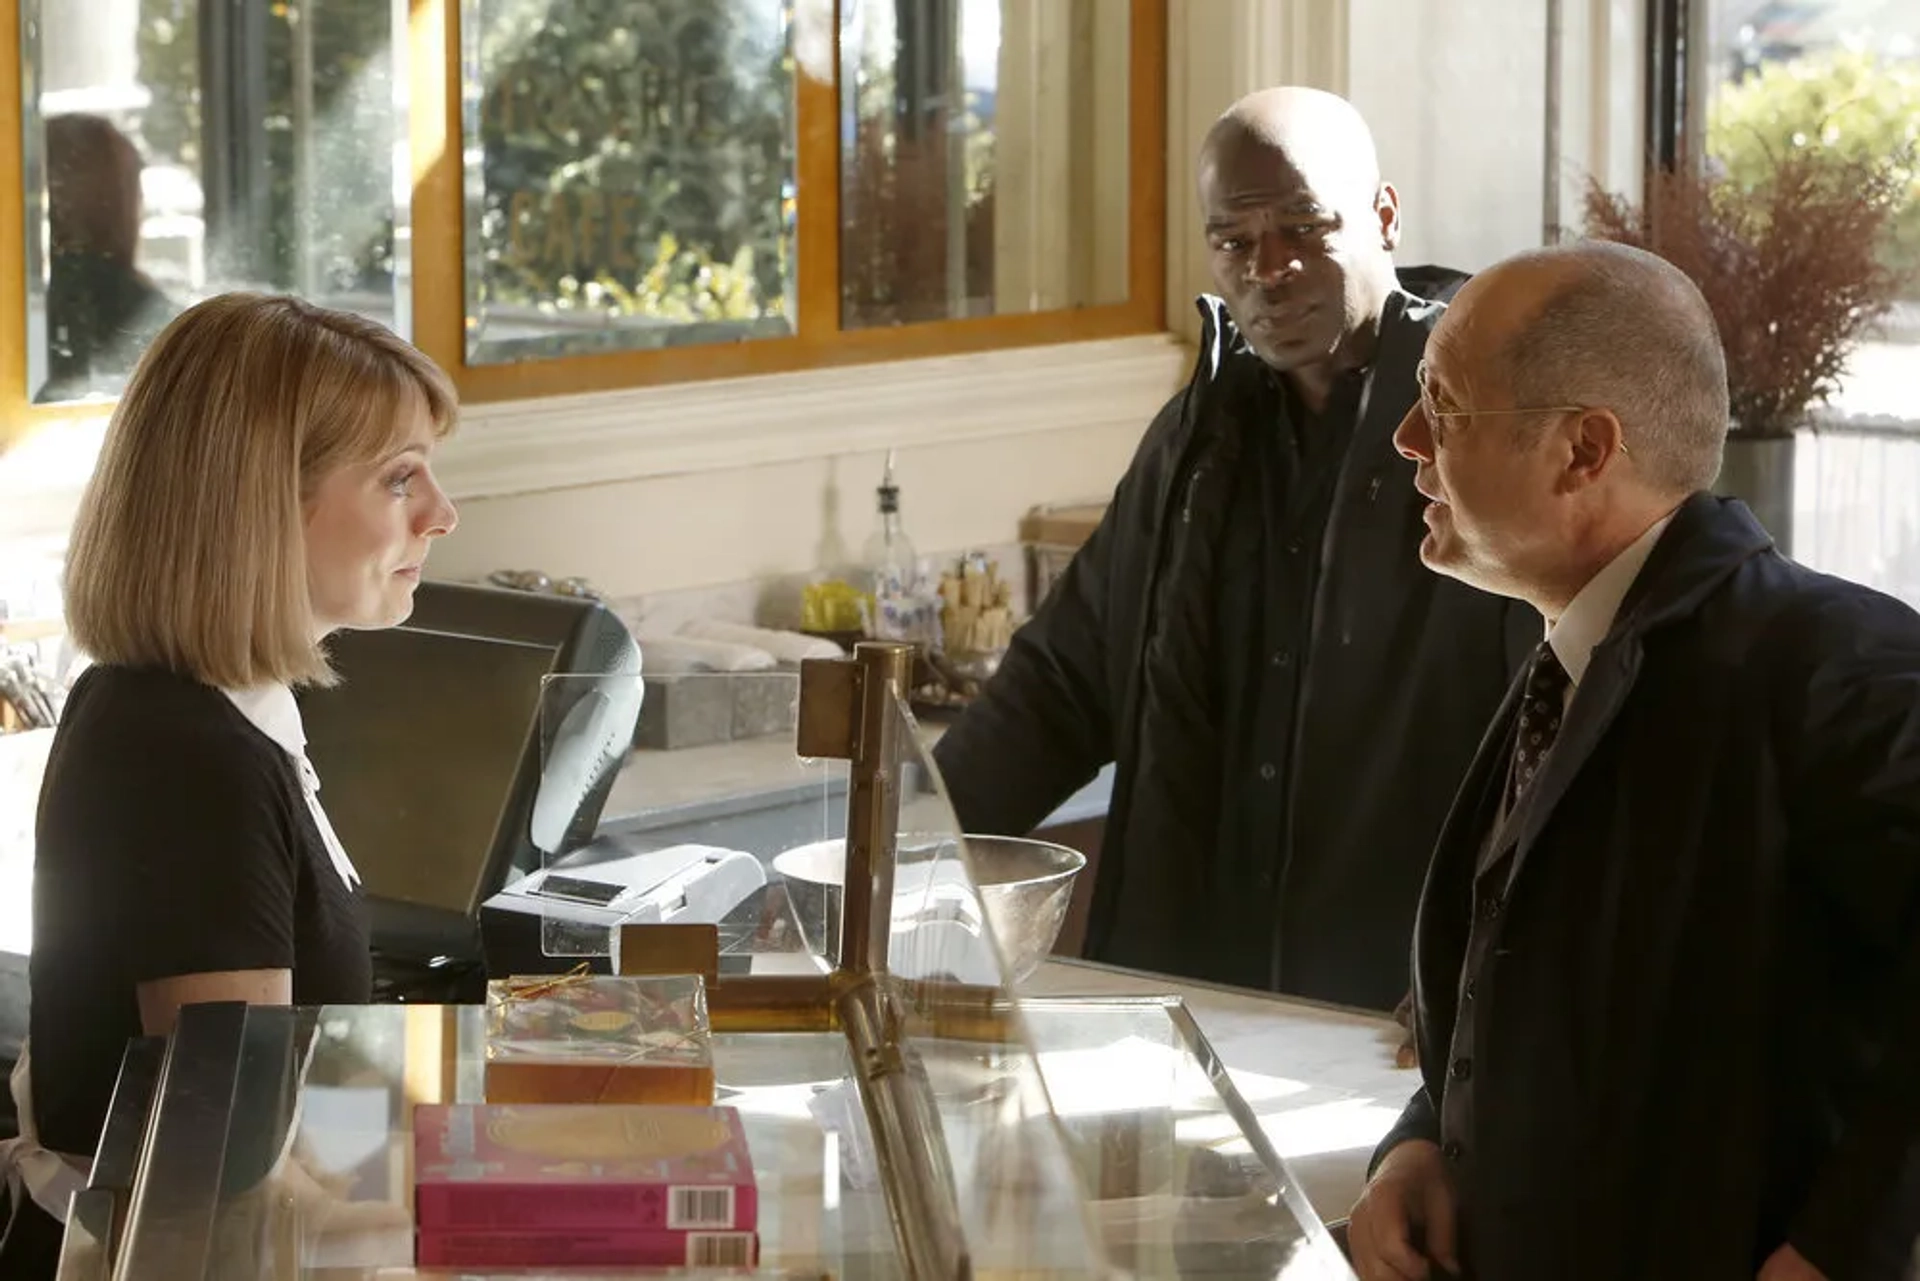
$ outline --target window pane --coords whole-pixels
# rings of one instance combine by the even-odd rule
[[[1122,303],[1127,297],[1129,6],[1121,0],[841,0],[842,274],[843,325],[851,328]]]
[[[467,354],[473,364],[588,352],[650,348],[792,333],[793,328],[795,95],[786,0],[657,0],[647,4],[586,0],[466,0],[462,8],[466,148]]]
[[[22,15],[29,298],[29,387],[40,402],[116,394],[148,341],[178,310],[211,294],[237,289],[289,292],[369,316],[407,334],[405,246],[407,205],[406,106],[392,51],[405,27],[406,0],[25,0]]]
[[[1752,180],[1767,172],[1771,157],[1801,146],[1829,146],[1855,156],[1888,157],[1920,144],[1920,5],[1903,0],[1713,0],[1709,48],[1714,59],[1706,95],[1707,153],[1736,180]],[[1920,337],[1920,170],[1908,151],[1907,198],[1883,253],[1908,273],[1908,294],[1874,337],[1856,351],[1833,407],[1846,414],[1915,419],[1912,367]]]

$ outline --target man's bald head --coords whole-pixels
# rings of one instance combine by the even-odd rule
[[[1507,330],[1501,357],[1516,405],[1576,404],[1612,409],[1642,474],[1658,487],[1678,496],[1709,487],[1719,471],[1729,414],[1725,358],[1714,317],[1696,286],[1681,271],[1654,254],[1613,242],[1579,241],[1515,255],[1471,282],[1456,303],[1499,302]]]
[[[1372,133],[1361,116],[1348,100],[1318,89],[1290,86],[1254,92],[1234,103],[1211,127],[1203,144],[1198,171],[1203,208],[1206,202],[1208,185],[1222,164],[1250,149],[1276,153],[1303,176],[1316,193],[1343,204],[1356,199],[1370,205],[1382,180]]]
[[[1381,183],[1371,135],[1358,113],[1344,99],[1318,90],[1288,87],[1259,92],[1240,100],[1217,121],[1205,139],[1198,168],[1198,195],[1210,246],[1212,276],[1244,338],[1266,364],[1322,395],[1336,373],[1368,362],[1383,309],[1398,283],[1391,256],[1399,235],[1398,196]]]

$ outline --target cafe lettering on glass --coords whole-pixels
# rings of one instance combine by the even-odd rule
[[[524,190],[513,192],[507,201],[508,263],[548,277],[628,273],[637,266],[638,197],[628,193],[603,194],[593,191],[539,194]]]
[[[468,271],[467,359],[474,364],[792,333],[792,225],[783,207],[794,186],[795,97],[790,24],[783,0],[660,0],[648,5],[608,5],[596,0],[468,0],[463,9],[468,89],[468,216],[479,259]]]

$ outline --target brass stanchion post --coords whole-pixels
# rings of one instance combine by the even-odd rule
[[[905,1021],[888,973],[900,789],[896,702],[904,701],[911,683],[914,647],[895,643],[862,643],[851,660],[815,660],[803,664],[797,751],[803,756],[835,757],[852,762],[847,837],[842,882],[838,1012],[852,1053],[856,1086],[874,1135],[875,1153],[897,1239],[910,1276],[928,1281],[958,1281],[972,1275],[951,1164],[930,1084],[905,1035]]]

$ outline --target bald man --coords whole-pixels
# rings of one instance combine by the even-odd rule
[[[1470,281],[1427,342],[1425,395],[1396,433],[1429,501],[1421,559],[1438,572],[1527,603],[1547,636],[1490,728],[1438,844],[1416,926],[1415,1017],[1424,1082],[1381,1149],[1348,1235],[1362,1281],[1459,1273],[1484,1281],[1899,1280],[1915,1246],[1912,1153],[1920,1125],[1920,617],[1900,602],[1788,562],[1742,504],[1710,496],[1729,419],[1725,364],[1713,319],[1695,287],[1664,261],[1623,246],[1584,244],[1518,256]]]
[[[1344,100],[1308,89],[1278,89],[1242,100],[1209,131],[1201,154],[1198,192],[1218,295],[1200,299],[1204,335],[1192,380],[1152,423],[1097,530],[1016,640],[986,692],[935,749],[966,831],[1023,834],[1112,760],[1118,768],[1093,891],[1087,954],[1120,965],[1385,1010],[1406,994],[1412,913],[1436,831],[1483,728],[1533,639],[1520,609],[1421,570],[1421,500],[1390,436],[1416,394],[1415,370],[1426,335],[1443,309],[1400,288],[1392,257],[1401,229],[1398,195],[1381,179],[1367,127]]]

